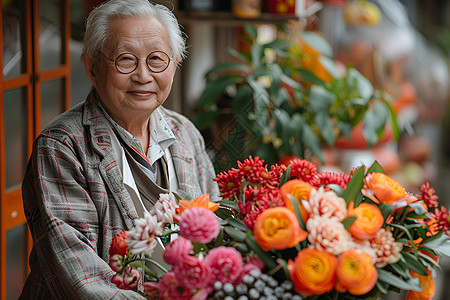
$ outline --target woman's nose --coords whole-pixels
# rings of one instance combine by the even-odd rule
[[[138,64],[136,70],[133,72],[132,77],[137,81],[141,82],[145,82],[153,80],[153,78],[154,72],[151,71],[146,62],[146,58],[138,58]]]

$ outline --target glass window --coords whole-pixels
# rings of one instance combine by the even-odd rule
[[[54,118],[58,115],[63,112],[64,94],[64,79],[56,79],[41,84],[41,130]]]
[[[39,38],[40,60],[40,70],[43,71],[58,67],[63,64],[63,49],[62,42],[63,44],[62,33],[63,33],[62,26],[62,6],[65,1],[49,0],[41,0],[39,3]]]
[[[23,224],[8,230],[6,236],[6,286],[6,299],[18,299],[22,290],[26,278],[27,270],[27,228],[26,224]]]
[[[19,1],[2,1],[3,35],[3,75],[5,79],[15,77],[24,73],[26,73],[26,65],[25,61],[26,55],[24,54],[26,47],[25,41],[26,33],[25,29],[26,21],[25,15],[26,15],[26,0],[21,0]]]
[[[9,90],[4,92],[4,110],[5,132],[5,149],[6,187],[7,189],[16,188],[20,185],[23,177],[27,158],[26,152],[27,142],[26,144],[27,133],[26,100],[26,88]]]

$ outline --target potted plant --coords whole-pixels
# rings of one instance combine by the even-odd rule
[[[244,40],[249,44],[248,50],[229,49],[236,61],[217,64],[205,74],[206,86],[198,101],[198,111],[192,120],[207,135],[206,129],[215,139],[213,144],[216,151],[216,166],[220,170],[229,167],[228,163],[247,155],[263,156],[268,163],[274,163],[288,155],[293,155],[303,158],[315,157],[324,162],[322,150],[324,146],[332,147],[339,137],[351,138],[352,128],[360,123],[364,124],[362,132],[368,146],[374,145],[382,136],[388,122],[394,136],[398,136],[395,113],[389,104],[388,98],[383,92],[375,90],[370,81],[354,68],[350,67],[339,73],[329,43],[317,33],[295,30],[291,30],[287,27],[280,27],[280,36],[269,43],[259,43],[257,28],[248,24],[244,26],[247,35]]]

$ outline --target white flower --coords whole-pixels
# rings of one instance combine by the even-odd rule
[[[163,223],[165,224],[169,223],[172,224],[173,222],[173,217],[176,213],[177,203],[175,197],[173,193],[168,193],[170,194],[160,194],[160,197],[156,204],[154,208],[158,221]]]
[[[311,247],[315,247],[316,249],[326,251],[332,254],[337,255],[342,253],[351,248],[352,244],[351,241],[352,241],[350,233],[346,230],[343,224],[333,219],[323,216],[317,216],[313,218],[309,218],[306,224],[307,231],[309,232],[308,237],[309,242],[311,243]]]
[[[132,253],[137,255],[142,254],[150,258],[153,252],[153,251],[157,245],[157,241],[156,237],[163,233],[163,224],[158,221],[157,217],[147,212],[144,212],[144,218],[140,218],[135,220],[135,225],[129,232],[129,236],[127,240],[128,246]]]
[[[311,217],[320,216],[324,216],[335,220],[340,222],[346,217],[347,213],[346,203],[344,199],[340,197],[333,191],[325,191],[323,187],[320,187],[319,190],[312,189],[310,193],[308,201],[302,201],[302,203],[307,211],[308,211]]]

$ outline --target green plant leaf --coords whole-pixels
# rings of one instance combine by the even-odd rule
[[[317,125],[322,136],[330,147],[331,146],[333,145],[336,139],[336,137],[334,133],[334,127],[332,123],[331,122],[331,118],[326,110],[322,110],[321,111],[317,111],[314,117],[315,122]]]
[[[251,48],[251,53],[252,65],[254,70],[260,67],[262,62],[262,58],[264,57],[264,49],[260,44],[254,43]]]
[[[351,201],[356,199],[357,195],[361,193],[361,188],[363,187],[364,183],[363,184],[364,172],[365,172],[364,167],[359,167],[355,172],[350,180],[347,185],[347,187],[342,196],[348,205]]]
[[[333,59],[326,56],[320,56],[319,59],[318,59],[321,64],[326,70],[333,78],[340,78],[340,73],[338,72],[336,64],[334,60]]]
[[[303,137],[303,141],[305,145],[305,148],[311,150],[311,154],[317,157],[320,161],[324,162],[324,157],[321,148],[321,144],[319,139],[317,136],[308,124],[304,124],[302,129]]]
[[[292,45],[288,41],[278,38],[262,46],[265,48],[270,48],[270,49],[286,51]]]
[[[208,111],[201,111],[197,113],[193,116],[191,120],[198,129],[201,130],[209,127],[217,118],[222,112],[219,110],[210,110]]]
[[[319,85],[323,85],[324,83],[324,81],[323,81],[317,77],[314,73],[309,70],[302,68],[296,68],[295,67],[294,72],[297,72],[300,76],[300,77],[309,82],[315,84]]]
[[[250,70],[249,66],[245,64],[236,62],[227,62],[223,63],[220,63],[214,66],[210,69],[208,71],[204,76],[205,78],[209,78],[213,73],[225,71],[232,71],[249,72]]]
[[[225,226],[224,229],[225,233],[229,235],[232,239],[238,242],[244,242],[246,239],[246,233],[242,231],[238,230],[231,226]]]
[[[256,241],[253,235],[251,234],[247,234],[247,236],[245,240],[245,242],[249,247],[250,249],[254,251],[256,255],[260,258],[269,269],[274,269],[277,265],[277,264],[274,260],[268,253],[261,249],[261,248]],[[251,233],[250,230],[249,233]]]
[[[375,160],[372,164],[368,169],[367,174],[373,173],[376,172],[385,173],[384,169],[382,167],[379,163],[379,162]]]
[[[366,99],[370,99],[374,93],[374,89],[370,81],[363,75],[357,70],[354,68],[349,68],[347,72],[347,76],[346,79],[348,86],[352,87],[355,83],[356,85],[357,90],[358,90],[361,97]]]
[[[217,202],[221,205],[219,206],[223,207],[230,208],[236,211],[239,211],[237,202],[230,200],[221,200]]]
[[[363,135],[369,146],[373,145],[378,141],[380,137],[379,133],[384,131],[385,126],[387,121],[387,111],[385,106],[381,102],[377,101],[373,104],[373,109],[368,109],[365,114],[363,118]]]
[[[244,53],[240,52],[233,48],[228,48],[228,53],[232,56],[245,62],[249,64],[251,63],[251,56],[246,53]]]
[[[409,278],[410,277],[409,268],[407,264],[402,260],[399,260],[399,261],[395,263],[389,264],[397,274],[405,278]]]
[[[233,216],[232,212],[229,209],[219,208],[215,213],[217,216],[223,220],[226,220],[232,217]]]
[[[245,23],[243,26],[246,33],[254,40],[258,39],[257,38],[257,30],[254,25],[253,25],[249,23]]]
[[[235,228],[240,230],[244,232],[246,232],[250,230],[245,223],[241,220],[237,218],[232,218],[234,219],[229,219],[228,222],[231,225]]]
[[[352,216],[345,218],[342,222],[342,223],[344,226],[346,230],[348,230],[357,218],[356,216]]]
[[[199,107],[206,107],[212,104],[217,102],[220,97],[224,92],[226,87],[233,84],[237,83],[242,78],[238,76],[224,76],[212,81],[207,84],[200,97],[198,103]]]
[[[305,43],[322,54],[332,58],[333,55],[333,50],[331,46],[327,40],[320,35],[314,32],[309,31],[305,31],[301,33],[301,37]]]
[[[407,290],[422,291],[422,287],[418,278],[411,278],[407,280],[405,280],[383,269],[377,269],[378,273],[378,280],[380,281],[399,288],[403,290]]]
[[[419,274],[424,275],[428,275],[427,270],[425,266],[423,264],[418,258],[418,257],[413,254],[406,252],[402,252],[402,255],[410,269],[414,271]]]
[[[266,89],[259,83],[257,81],[250,77],[248,77],[247,80],[250,86],[253,90],[253,99],[255,103],[255,109],[259,106],[265,107],[265,106],[269,105],[269,96]]]
[[[286,183],[290,178],[291,168],[289,165],[286,170],[283,174],[280,179],[279,185],[280,187]]]
[[[424,242],[424,246],[436,252],[441,255],[450,256],[450,237],[441,231],[432,238],[430,238]]]
[[[296,215],[299,222],[300,226],[303,230],[306,230],[306,226],[305,223],[302,218],[298,204],[296,198],[290,194],[286,194],[287,198],[288,197],[292,204]]]
[[[309,101],[311,108],[312,112],[317,112],[322,110],[327,109],[336,101],[336,95],[326,89],[323,86],[315,85],[310,88],[309,95]]]

